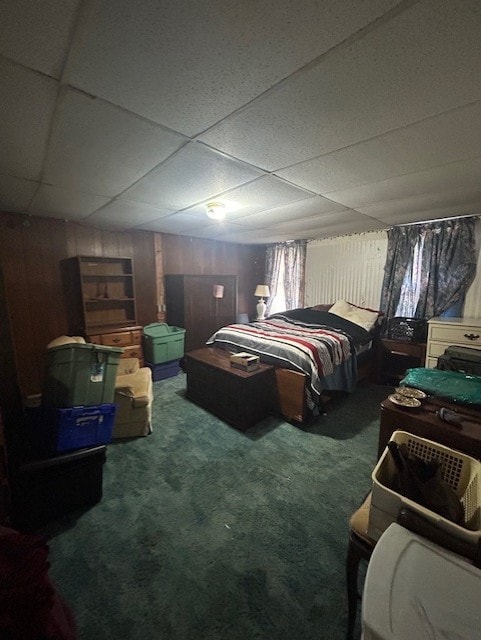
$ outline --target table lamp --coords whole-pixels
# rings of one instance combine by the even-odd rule
[[[266,305],[263,297],[269,297],[270,295],[269,287],[266,285],[257,285],[255,292],[255,296],[260,298],[258,303],[256,307],[257,313],[257,320],[264,320],[265,318]]]

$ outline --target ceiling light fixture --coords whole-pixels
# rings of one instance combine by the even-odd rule
[[[212,219],[219,221],[224,220],[225,216],[225,205],[220,202],[209,202],[207,205],[207,216]]]

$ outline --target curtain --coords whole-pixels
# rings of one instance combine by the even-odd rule
[[[396,316],[396,311],[407,272],[410,269],[415,247],[419,237],[419,229],[415,226],[404,226],[402,227],[394,227],[388,230],[388,242],[387,253],[381,295],[380,310],[383,312],[386,319]]]
[[[427,319],[441,314],[464,296],[476,273],[475,218],[470,217],[416,225],[411,225],[393,228],[388,231],[388,247],[381,296],[380,307],[387,319],[395,316],[403,288],[411,277],[412,285],[419,287],[419,299],[414,313],[415,317]],[[415,246],[422,247],[421,266],[420,273],[415,267]]]
[[[305,268],[307,240],[297,240],[290,242],[268,245],[266,255],[266,278],[271,294],[267,302],[267,310],[265,314],[269,315],[273,300],[276,294],[282,290],[285,299],[286,309],[293,309],[302,306],[304,302],[305,278]]]
[[[425,225],[423,230],[424,236],[421,277],[421,292],[416,311],[416,317],[429,318],[440,315],[464,297],[475,276],[477,260],[475,244],[475,217],[449,220]]]

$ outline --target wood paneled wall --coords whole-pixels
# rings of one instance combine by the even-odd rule
[[[264,249],[153,233],[148,231],[110,232],[79,224],[55,219],[0,213],[0,264],[3,273],[5,300],[11,329],[15,360],[21,390],[24,396],[40,392],[45,345],[57,336],[69,333],[66,286],[62,279],[61,260],[77,255],[133,257],[134,266],[138,322],[144,325],[158,320],[158,305],[163,303],[159,285],[163,269],[171,273],[222,273],[238,275],[240,311],[251,311],[256,302],[253,295],[259,270],[264,271]]]
[[[164,235],[163,250],[163,269],[165,274],[205,275],[237,275],[238,289],[238,313],[247,313],[251,318],[255,317],[257,300],[254,296],[256,285],[264,282],[265,262],[265,245],[240,245],[173,235]]]

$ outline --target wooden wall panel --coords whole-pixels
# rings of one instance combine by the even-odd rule
[[[153,256],[153,234],[142,232],[111,232],[61,220],[4,213],[0,213],[0,260],[4,276],[4,285],[12,331],[17,371],[21,390],[24,395],[40,392],[46,344],[56,337],[69,332],[66,289],[69,285],[62,276],[62,264],[65,259],[77,255],[110,256],[125,256],[134,258],[136,278],[140,284],[140,309],[149,322],[155,320],[155,270],[148,258],[149,252]],[[139,236],[142,240],[139,247]]]
[[[143,326],[150,323],[157,321],[157,303],[156,284],[155,251],[154,234],[150,232],[137,231],[132,233],[133,245],[133,258],[135,282],[136,294],[136,306],[138,323]],[[146,273],[150,274],[148,278],[144,277]]]
[[[11,328],[15,361],[21,391],[26,396],[41,391],[41,381],[46,343],[59,336],[69,332],[67,293],[69,284],[63,276],[62,267],[64,259],[78,255],[129,257],[133,258],[136,287],[137,311],[139,324],[146,324],[160,320],[157,304],[162,304],[162,272],[189,274],[221,274],[238,276],[239,312],[255,313],[256,300],[253,295],[256,284],[263,280],[264,266],[264,247],[238,245],[141,231],[123,232],[106,231],[80,224],[55,219],[0,212],[0,264],[3,274],[5,296]]]
[[[257,300],[254,296],[255,286],[264,281],[265,259],[265,245],[243,245],[205,240],[183,236],[173,236],[165,234],[163,245],[163,269],[166,274],[203,275],[237,275],[238,281],[238,313],[247,313],[251,318],[255,317]]]

